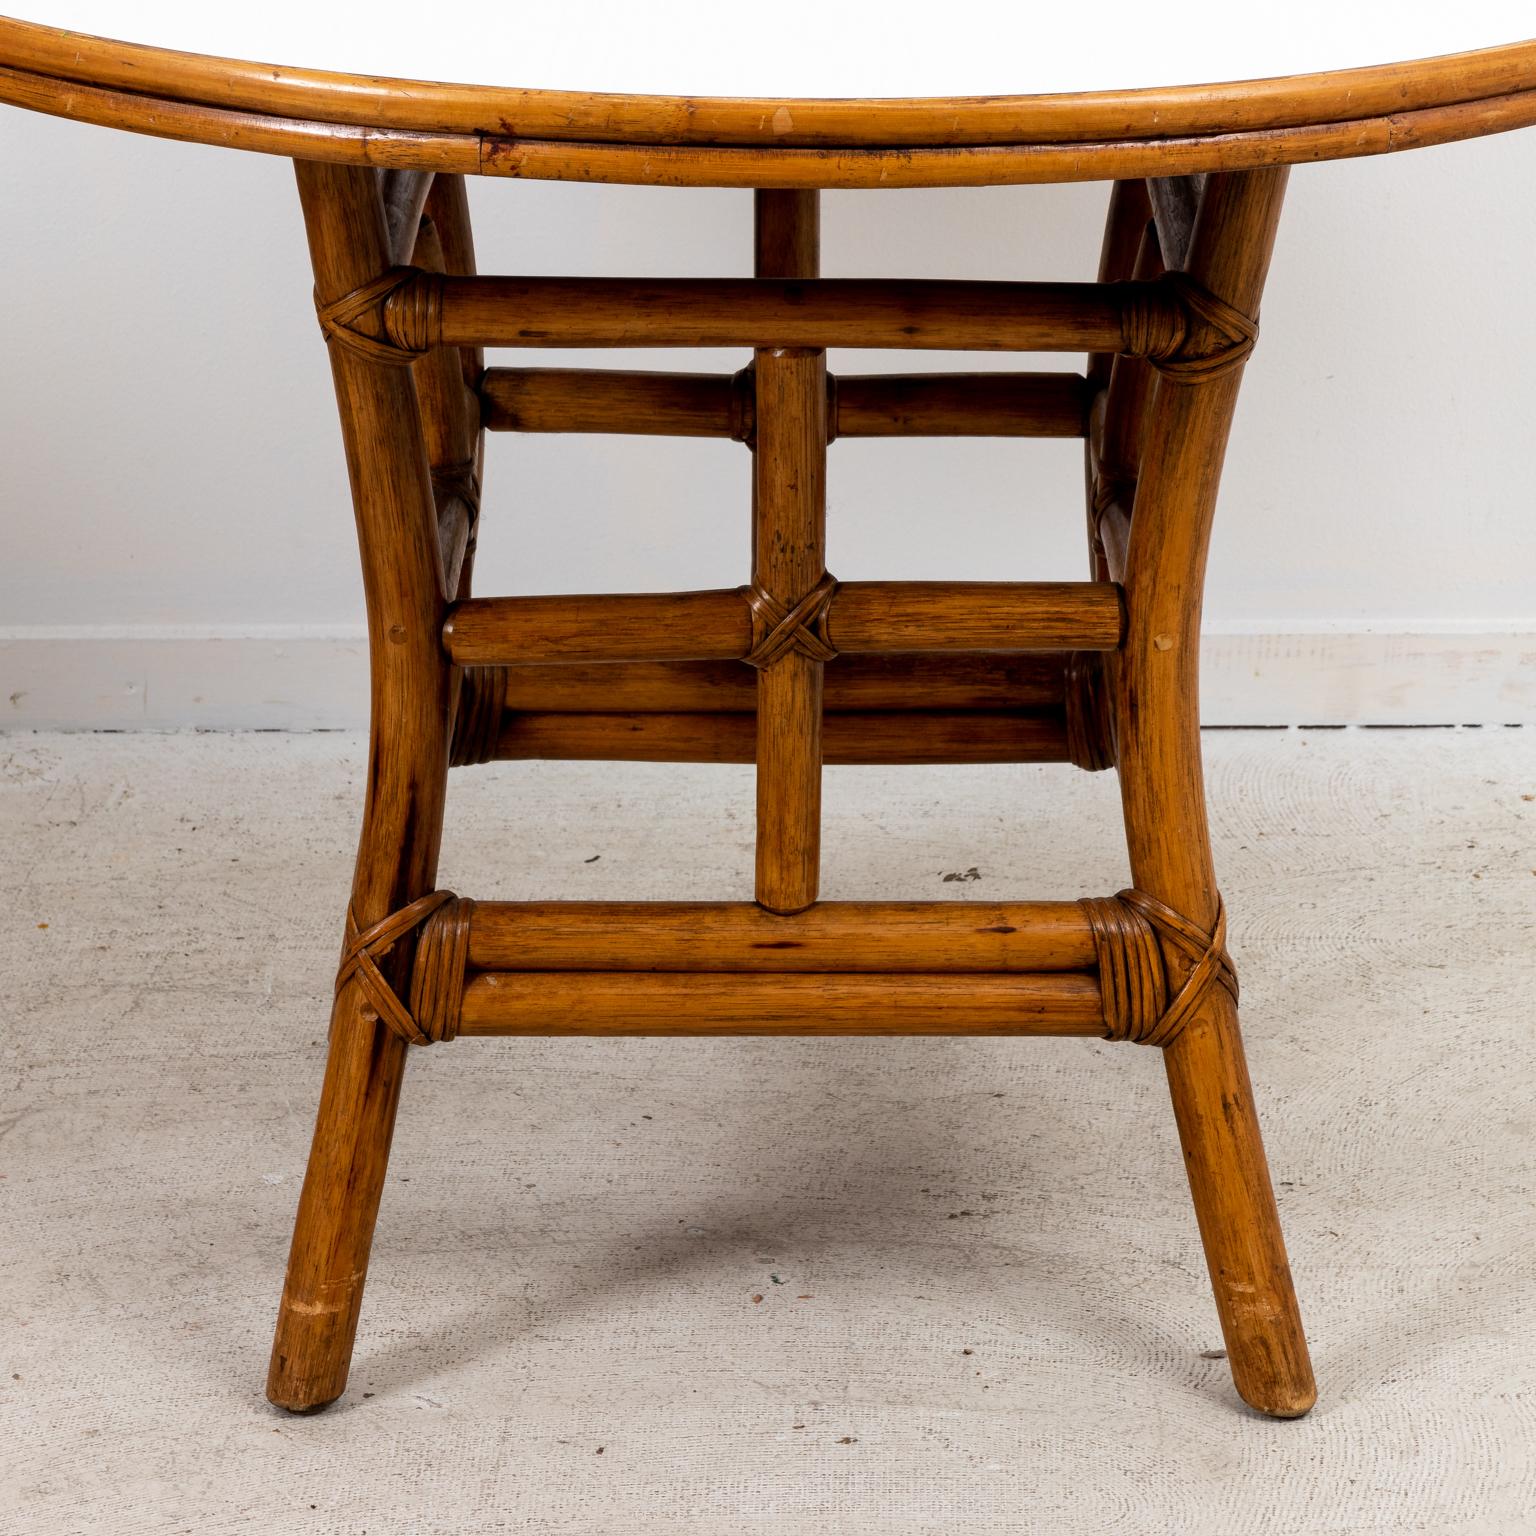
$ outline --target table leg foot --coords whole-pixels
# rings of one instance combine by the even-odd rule
[[[1221,994],[1165,1050],[1165,1064],[1184,1157],[1234,1384],[1244,1401],[1259,1412],[1279,1418],[1300,1417],[1313,1406],[1317,1393],[1255,1111],[1235,1007]]]
[[[313,1142],[301,1196],[269,1370],[266,1395],[276,1405],[295,1412],[316,1411],[338,1398],[345,1389],[375,1221],[381,1196],[407,1047],[384,1026],[363,1016],[356,988],[348,988],[339,1001]]]

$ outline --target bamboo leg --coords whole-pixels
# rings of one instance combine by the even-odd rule
[[[333,342],[330,350],[359,534],[368,611],[372,678],[372,722],[367,799],[352,892],[352,911],[363,929],[433,888],[448,759],[449,671],[438,642],[445,606],[433,495],[412,372]],[[277,1325],[267,1391],[272,1402],[296,1412],[317,1409],[337,1398],[345,1387],[407,1048],[367,1007],[355,979],[340,992],[334,1005],[329,1056]],[[299,162],[296,167],[319,299],[328,303],[384,272],[390,264],[383,205],[373,170]],[[399,987],[411,955],[406,942],[384,961],[384,975]]]
[[[824,350],[760,348],[755,354],[757,440],[754,457],[754,582],[786,609],[812,591],[824,574],[825,470],[827,431],[827,388]],[[790,914],[815,902],[818,888],[822,755],[823,663],[795,648],[758,672],[756,898],[770,910]],[[769,191],[755,194],[756,273],[758,277],[815,278],[818,270],[818,193]]]
[[[1126,577],[1127,633],[1115,691],[1117,747],[1131,866],[1136,885],[1210,932],[1218,907],[1200,768],[1197,667],[1201,588],[1217,483],[1241,369],[1198,383],[1159,379],[1145,428],[1145,451],[1130,532]],[[1279,1418],[1303,1415],[1315,1400],[1315,1388],[1251,1095],[1235,1010],[1221,988],[1211,988],[1201,1009],[1165,1051],[1167,1075],[1234,1382],[1249,1405]],[[1197,219],[1187,268],[1207,289],[1249,315],[1257,312],[1283,194],[1284,169],[1211,176]],[[1169,955],[1169,964],[1187,971],[1188,961]]]
[[[1235,1010],[1223,992],[1206,1013],[1192,1021],[1165,1053],[1165,1065],[1188,1176],[1234,1383],[1243,1400],[1260,1412],[1279,1418],[1301,1417],[1315,1404],[1317,1391],[1276,1207]]]

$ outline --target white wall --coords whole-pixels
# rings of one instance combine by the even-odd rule
[[[6,235],[0,253],[6,319],[0,499],[0,725],[336,725],[362,719],[361,595],[342,462],[289,165],[280,160],[133,137],[0,109]],[[1229,462],[1208,585],[1206,711],[1217,722],[1536,720],[1536,525],[1531,458],[1536,399],[1536,204],[1536,132],[1388,158],[1297,169]],[[747,456],[733,444],[650,439],[498,437],[491,444],[479,590],[541,592],[736,584],[745,577]],[[829,566],[843,577],[1079,577],[1083,572],[1079,444],[912,441],[839,443],[832,451]],[[1106,189],[1081,187],[825,195],[827,275],[1091,277]],[[537,273],[732,274],[748,270],[748,194],[484,181],[472,186],[482,269]],[[631,366],[738,366],[739,356],[626,354]],[[833,368],[902,367],[898,354],[843,355]],[[929,353],[916,367],[977,366],[977,361]]]

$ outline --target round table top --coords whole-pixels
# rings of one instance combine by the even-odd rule
[[[389,0],[359,10],[290,1],[30,0],[27,20],[0,18],[0,100],[143,131],[301,156],[515,175],[727,185],[912,185],[1091,179],[1336,158],[1472,136],[1536,122],[1536,16],[1527,0],[1349,6],[1330,0],[1238,5],[1229,0],[1168,0],[1156,7],[1124,0],[1051,8],[973,0],[871,7],[779,0],[752,8],[702,0],[576,0],[540,7],[465,2],[442,12]]]
[[[1175,0],[1154,6],[1117,0],[1051,8],[990,0],[948,0],[944,5],[831,5],[825,0],[776,0],[753,6],[684,0],[642,6],[633,0],[574,0],[545,6],[464,3],[436,12],[410,0],[377,0],[364,9],[287,0],[134,0],[30,0],[26,19],[164,49],[354,74],[535,89],[671,96],[830,98],[956,97],[1100,91],[1237,81],[1393,64],[1516,42],[1536,32],[1530,0],[1460,0],[1455,4],[1340,5],[1339,0],[1291,0],[1285,4],[1234,4],[1232,0]]]

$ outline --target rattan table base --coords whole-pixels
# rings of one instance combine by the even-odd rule
[[[1258,309],[1286,177],[1283,167],[1113,188],[1097,282],[1029,283],[827,281],[819,277],[817,191],[757,191],[754,276],[720,281],[477,277],[464,184],[458,176],[298,162],[297,172],[352,481],[370,620],[374,713],[366,809],[335,996],[330,1052],[272,1357],[269,1396],[295,1411],[323,1406],[344,1390],[408,1047],[479,1034],[1025,1034],[1107,1037],[1161,1048],[1235,1381],[1249,1403],[1278,1417],[1305,1413],[1315,1394],[1239,1040],[1236,981],[1211,859],[1200,773],[1196,681],[1200,591],[1219,468]],[[449,767],[520,756],[756,762],[757,846],[754,900],[731,903],[477,903],[434,887]],[[676,433],[728,437],[745,445],[753,475],[747,582],[721,591],[527,598],[471,597],[484,430]],[[1119,771],[1132,880],[1118,895],[979,908],[961,903],[818,901],[820,792],[823,763],[1054,761]],[[1086,444],[1090,578],[1079,583],[837,581],[824,568],[827,446],[839,435],[989,434],[1079,436]],[[733,375],[484,367],[482,346],[750,346],[753,361]],[[831,376],[826,346],[1087,352],[1086,372]]]

